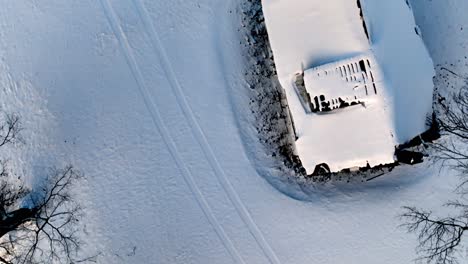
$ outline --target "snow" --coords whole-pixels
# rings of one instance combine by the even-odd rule
[[[356,1],[319,1],[297,0],[290,1],[278,0],[262,0],[263,6],[269,36],[277,67],[279,79],[284,80],[289,79],[293,73],[302,71],[302,67],[306,69],[357,55],[369,49],[370,45],[363,30]]]
[[[394,147],[410,140],[426,130],[426,119],[432,112],[433,79],[434,74],[433,63],[422,41],[415,31],[415,24],[411,9],[402,1],[388,1],[384,2],[371,0],[360,1],[365,22],[365,31],[356,1],[307,1],[263,0],[265,19],[280,81],[286,93],[299,138],[296,142],[297,151],[306,170],[311,174],[317,164],[327,163],[332,171],[353,167],[363,167],[368,163],[372,166],[394,162]],[[377,96],[367,108],[351,111],[344,109],[338,114],[319,116],[307,112],[297,97],[296,88],[291,80],[298,72],[329,63],[336,62],[342,63],[356,56],[364,56],[366,54],[375,58],[375,64],[380,68],[382,83]],[[338,89],[346,89],[343,84],[337,83],[332,86],[327,84],[328,94],[334,95]],[[321,90],[307,91],[315,95],[324,94]],[[369,36],[367,40],[366,30]]]
[[[426,118],[432,114],[433,78],[435,74],[434,65],[422,40],[415,32],[418,28],[415,24],[412,10],[402,1],[378,1],[364,0],[363,4],[367,18],[369,30],[375,54],[382,68],[392,97],[388,99],[393,111],[396,141],[400,143],[406,142],[427,129]]]
[[[345,263],[410,263],[414,258],[415,237],[398,228],[400,222],[397,216],[402,205],[438,206],[452,196],[451,192],[459,179],[452,174],[438,174],[425,164],[397,169],[391,175],[360,185],[342,184],[303,189],[308,201],[294,200],[273,188],[257,171],[247,153],[261,150],[255,144],[244,145],[244,137],[257,138],[255,133],[245,133],[238,120],[249,112],[232,109],[249,109],[244,94],[247,85],[242,80],[243,66],[239,48],[237,1],[151,1],[81,0],[20,1],[2,1],[0,12],[0,76],[2,108],[21,113],[24,121],[26,145],[3,153],[15,160],[16,169],[30,173],[32,181],[41,177],[44,167],[72,162],[89,177],[80,187],[80,200],[86,208],[87,216],[83,219],[86,253],[102,252],[97,263],[322,263],[326,264]],[[466,60],[459,54],[467,54],[466,31],[458,27],[468,25],[464,10],[468,8],[466,1],[414,0],[415,13],[428,46],[436,64],[454,64],[459,72],[467,72]]]
[[[332,171],[339,171],[347,168],[371,166],[394,163],[394,147],[396,143],[393,138],[394,129],[391,125],[390,117],[384,106],[386,88],[382,78],[379,67],[372,56],[369,54],[334,63],[328,64],[305,71],[305,86],[312,99],[323,94],[327,100],[340,99],[350,102],[356,99],[361,103],[342,109],[337,108],[330,113],[319,114],[293,115],[298,133],[297,150],[307,171],[312,172],[318,163],[327,163]],[[364,78],[364,72],[354,70],[346,74],[349,65],[356,63],[362,60],[372,62],[366,68],[365,74],[373,75]],[[346,81],[346,78],[360,77],[360,79]],[[333,103],[331,107],[339,107],[339,103]],[[377,93],[375,93],[373,84],[375,85]],[[344,68],[340,73],[339,67]]]

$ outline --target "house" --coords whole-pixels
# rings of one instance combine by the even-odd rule
[[[434,70],[432,61],[418,33],[410,5],[404,1],[359,0],[355,1],[343,0],[320,1],[316,0],[262,0],[266,24],[280,82],[285,91],[296,131],[296,149],[306,171],[311,174],[317,165],[325,163],[334,173],[343,169],[393,163],[395,159],[395,148],[427,130],[426,118],[432,113],[433,82]]]

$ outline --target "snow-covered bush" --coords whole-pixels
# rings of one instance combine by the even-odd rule
[[[292,122],[283,88],[281,86],[278,81],[276,69],[268,37],[260,0],[246,0],[242,6],[242,25],[244,36],[244,40],[241,44],[246,48],[248,66],[245,75],[246,80],[251,90],[250,93],[251,97],[250,104],[251,110],[256,122],[256,128],[260,140],[271,156],[280,160],[286,167],[294,170],[297,175],[305,176],[305,171],[298,156],[297,156],[294,145],[295,140]]]

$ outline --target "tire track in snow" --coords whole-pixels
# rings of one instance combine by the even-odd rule
[[[218,161],[213,151],[208,142],[206,137],[193,112],[187,101],[186,97],[169,60],[167,54],[155,29],[148,12],[141,0],[133,0],[138,11],[156,54],[160,59],[164,71],[180,106],[193,132],[209,163],[223,188],[243,221],[247,226],[250,232],[268,259],[270,263],[276,264],[280,264],[279,259],[263,235],[251,216],[246,207],[233,187],[231,183],[227,178],[225,173]]]
[[[164,141],[182,174],[184,179],[194,195],[203,212],[208,219],[210,223],[214,228],[216,233],[235,261],[238,263],[244,264],[244,261],[228,236],[214,215],[210,207],[199,188],[195,182],[191,173],[183,161],[176,146],[163,122],[161,115],[154,103],[144,82],[144,78],[138,65],[126,35],[120,25],[119,20],[109,0],[100,0],[102,6],[104,10],[106,17],[112,28],[125,56],[126,61],[138,86],[140,93],[155,125],[162,136]]]

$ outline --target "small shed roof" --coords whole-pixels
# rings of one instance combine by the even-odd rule
[[[394,148],[396,143],[393,137],[394,129],[392,125],[391,117],[385,104],[386,87],[381,77],[381,70],[370,52],[359,56],[309,69],[304,74],[305,87],[309,95],[314,113],[306,115],[299,124],[301,133],[299,137],[297,147],[300,157],[304,157],[303,162],[309,171],[320,161],[327,163],[332,171],[358,166],[363,167],[368,163],[372,166],[394,162]]]

